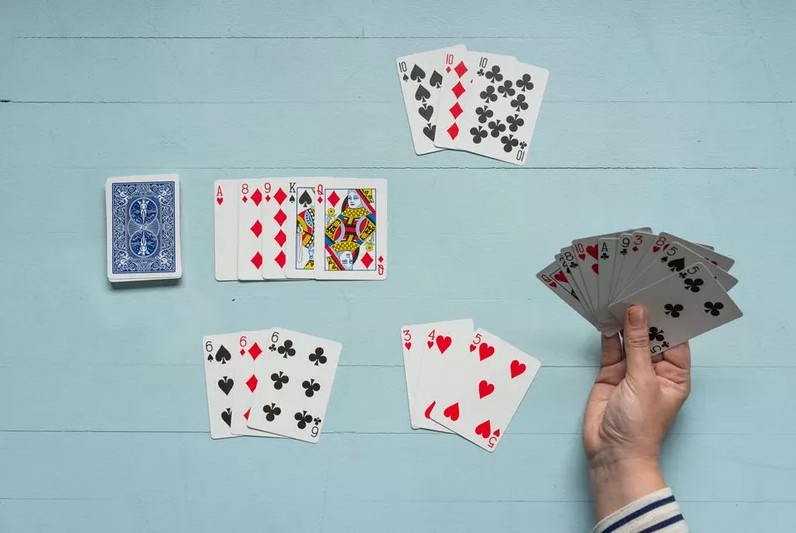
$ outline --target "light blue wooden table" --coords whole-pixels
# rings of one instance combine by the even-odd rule
[[[652,0],[451,2],[339,2],[0,0],[0,184],[2,188],[0,267],[0,532],[22,532],[505,532],[587,531],[592,521],[580,443],[580,416],[596,367],[598,335],[532,276],[570,238],[642,224],[692,237],[737,258],[735,298],[747,316],[694,342],[694,391],[665,448],[665,470],[695,531],[791,533],[796,509],[796,331],[793,326],[796,133],[796,3],[786,0]],[[217,283],[213,280],[211,182],[219,178],[301,175],[385,177],[390,181],[392,271],[384,283]],[[549,69],[551,78],[527,166],[520,169],[464,153],[413,155],[394,65],[396,56],[461,42],[473,49],[508,54]],[[252,439],[212,442],[208,431],[200,342],[203,334],[268,327],[275,324],[342,340],[344,353],[320,444]],[[398,329],[403,323],[469,317],[540,358],[545,365],[496,453],[488,454],[457,437],[416,432],[409,429]],[[103,184],[107,176],[178,171],[182,178],[184,279],[174,287],[112,289],[106,280]]]

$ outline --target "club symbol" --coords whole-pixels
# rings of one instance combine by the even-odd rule
[[[480,77],[483,77],[485,73],[483,69],[482,68],[477,71],[477,75]]]
[[[483,91],[479,93],[480,98],[486,102],[484,103],[495,102],[499,96],[495,92],[495,88],[492,86],[487,86]]]
[[[500,134],[506,130],[506,125],[504,124],[499,120],[490,121],[487,126],[491,132],[491,137],[497,138]]]
[[[685,286],[684,287],[685,289],[695,293],[699,292],[701,290],[701,286],[705,283],[702,279],[698,278],[694,279],[689,278],[684,281]]]
[[[288,339],[284,341],[283,345],[277,348],[277,352],[285,358],[292,357],[296,354],[296,350],[293,346],[293,341]]]
[[[470,129],[470,133],[473,137],[473,143],[478,144],[484,139],[488,136],[488,132],[484,130],[481,126],[473,127]]]
[[[269,351],[274,352],[278,349],[277,348],[275,344],[273,343],[268,347]]]
[[[526,96],[523,94],[519,94],[516,98],[512,99],[510,103],[511,107],[515,109],[518,112],[528,109],[529,105],[526,100]]]
[[[503,145],[503,150],[508,153],[518,146],[519,142],[512,134],[507,136],[503,136],[500,140]]]
[[[327,358],[324,354],[324,349],[321,347],[317,347],[313,353],[309,354],[309,360],[316,366],[325,364],[327,362]]]
[[[215,357],[216,361],[222,364],[226,364],[231,358],[231,353],[222,345],[217,352]]]
[[[483,124],[487,122],[487,120],[493,116],[494,112],[485,105],[481,107],[476,108],[476,115],[478,115],[478,119],[479,123]]]
[[[609,258],[609,255],[605,252],[604,252],[600,255],[600,259],[601,259],[605,260]]]
[[[620,254],[624,256],[627,255],[627,248],[623,248],[620,252]]]
[[[519,128],[523,126],[525,122],[523,118],[522,118],[518,114],[506,116],[506,121],[509,125],[509,130],[512,132],[517,132]]]
[[[309,379],[311,380],[306,380],[302,382],[302,386],[305,390],[305,395],[308,397],[312,397],[316,392],[320,391],[321,385],[313,379]]]
[[[509,80],[505,80],[502,85],[498,87],[498,92],[505,98],[511,96],[513,96],[516,92],[513,87],[513,83]]]
[[[520,143],[519,147],[524,150],[527,146],[527,143],[523,141],[523,142]]]
[[[719,302],[711,302],[709,301],[704,303],[705,312],[710,314],[712,316],[720,316],[721,311],[724,307],[723,303]]]
[[[277,416],[281,415],[281,408],[277,406],[273,402],[272,404],[263,406],[263,411],[266,415],[266,421],[273,422]]]
[[[669,315],[674,318],[678,318],[685,307],[679,304],[667,304],[664,306],[665,314]]]
[[[322,421],[322,419],[318,417],[315,417],[313,421],[314,425],[319,425]]]
[[[660,346],[664,348],[668,348],[669,347],[669,343],[668,342],[664,340],[661,344]]]
[[[575,262],[573,261],[569,263],[569,268],[572,269],[579,267],[577,266],[579,265]]]
[[[532,83],[530,74],[523,74],[520,79],[516,80],[516,84],[518,88],[524,92],[526,90],[530,91],[534,88],[534,84]]]
[[[493,65],[490,70],[486,72],[485,77],[492,82],[499,82],[503,80],[503,76],[500,72],[500,67],[497,65]]]
[[[664,341],[665,337],[664,336],[664,331],[659,329],[655,327],[649,327],[649,341]]]
[[[285,375],[282,371],[278,371],[280,372],[271,374],[270,378],[274,383],[273,385],[276,390],[280,390],[285,385],[289,382],[289,376]]]
[[[309,414],[305,411],[301,411],[295,413],[294,417],[297,422],[297,427],[302,430],[306,428],[308,424],[313,421],[313,416]]]

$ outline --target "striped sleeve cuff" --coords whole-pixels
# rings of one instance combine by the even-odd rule
[[[682,515],[678,504],[670,488],[665,488],[650,494],[631,503],[599,522],[594,529],[592,533],[688,533],[689,529]]]

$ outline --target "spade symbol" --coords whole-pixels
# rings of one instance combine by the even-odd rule
[[[221,416],[222,420],[230,427],[231,427],[231,408],[230,410],[229,408],[224,411],[222,411]]]
[[[424,86],[420,85],[419,85],[416,91],[415,95],[415,99],[418,101],[424,101],[429,98],[431,97],[430,93]]]
[[[426,121],[430,121],[434,110],[433,106],[427,104],[423,104],[418,110],[418,112]]]
[[[307,190],[306,190],[300,195],[298,200],[301,205],[305,207],[309,206],[312,202],[312,198],[310,194],[309,194]]]
[[[209,354],[207,360],[211,362],[213,361],[213,357],[212,354]]]
[[[669,269],[673,272],[677,272],[681,271],[684,267],[685,266],[685,262],[684,258],[680,258],[669,262],[668,265]]]
[[[215,358],[217,362],[221,362],[222,364],[226,364],[231,359],[231,355],[229,351],[222,345],[218,351]]]
[[[295,201],[295,196],[291,194],[290,199],[289,197],[289,202],[292,203],[296,202]]]
[[[423,132],[429,139],[433,141],[435,137],[436,125],[433,125],[429,124],[423,128]]]
[[[419,81],[425,78],[425,73],[422,68],[421,69],[418,65],[414,65],[412,71],[411,69],[410,78],[414,81]]]
[[[229,395],[229,393],[232,389],[235,381],[225,376],[218,381],[219,388],[223,391],[225,395]]]
[[[429,79],[429,83],[432,87],[436,88],[440,88],[441,86],[442,80],[442,76],[435,70]]]

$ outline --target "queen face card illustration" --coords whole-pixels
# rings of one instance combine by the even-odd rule
[[[314,258],[315,250],[314,242],[315,236],[315,187],[317,179],[307,178],[299,178],[290,182],[290,210],[288,223],[288,244],[286,249],[287,261],[285,268],[285,274],[288,279],[314,279],[315,262]]]
[[[107,241],[107,276],[111,282],[136,281],[150,279],[175,279],[181,277],[182,270],[180,248],[179,180],[177,175],[159,175],[155,176],[110,177],[106,183]]]
[[[336,179],[320,181],[316,186],[315,261],[315,278],[321,280],[345,279],[350,280],[382,280],[386,278],[388,269],[387,232],[387,181],[380,179]]]

